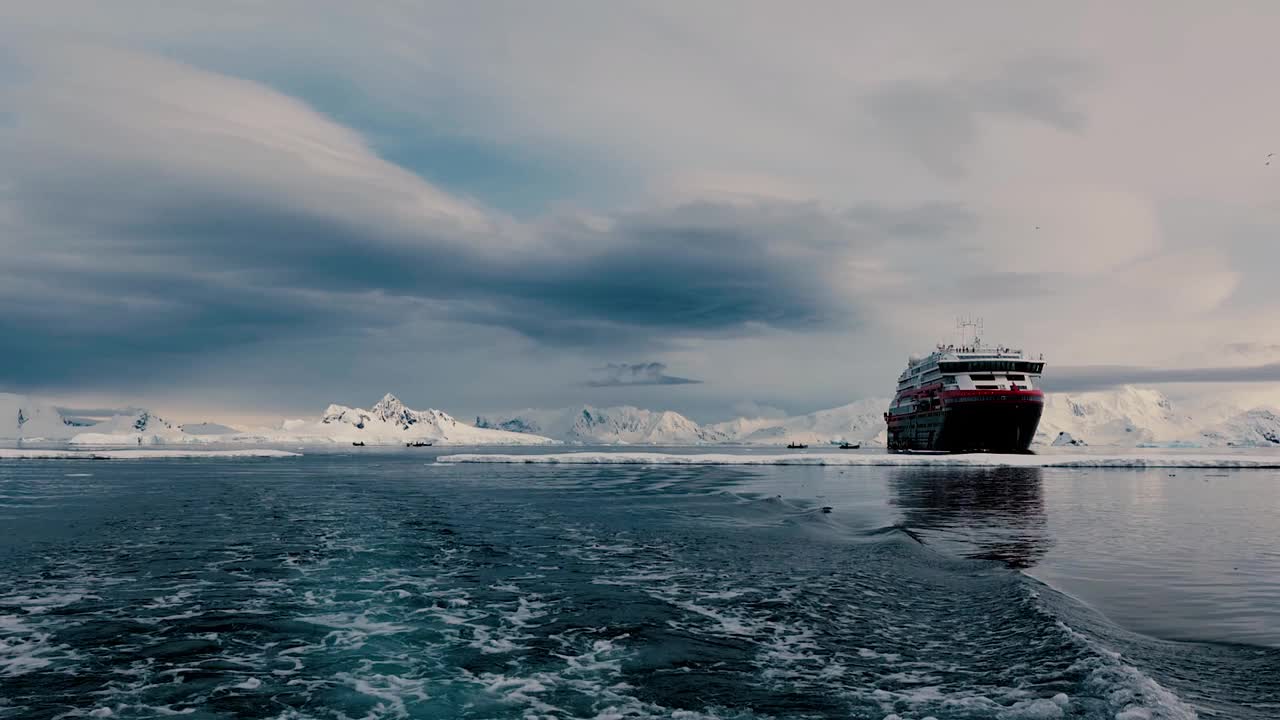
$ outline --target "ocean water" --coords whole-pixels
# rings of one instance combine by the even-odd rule
[[[282,459],[0,462],[0,718],[120,717],[437,718],[1024,718],[1280,718],[1280,472],[1270,471],[978,468],[437,465],[429,452],[365,450]]]

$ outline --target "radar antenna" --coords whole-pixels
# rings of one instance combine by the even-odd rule
[[[983,328],[983,319],[979,317],[963,316],[957,318],[956,327],[960,336],[960,346],[967,346],[971,345],[975,347],[980,346],[980,335]]]

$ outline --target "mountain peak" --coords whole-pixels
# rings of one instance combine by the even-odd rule
[[[375,417],[384,421],[390,421],[400,419],[408,419],[411,413],[402,402],[391,393],[388,393],[371,408],[370,413]]]

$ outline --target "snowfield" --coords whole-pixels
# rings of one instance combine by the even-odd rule
[[[1248,468],[1257,469],[1280,468],[1280,453],[1248,455],[1154,454],[1129,453],[1100,455],[1068,454],[1018,455],[985,454],[929,455],[924,454],[830,453],[759,455],[737,454],[676,454],[641,452],[584,452],[544,454],[456,454],[437,457],[437,463],[555,464],[732,465],[888,466],[1098,468]]]
[[[108,450],[98,451],[74,450],[0,449],[0,460],[9,459],[82,459],[105,460],[132,460],[178,458],[273,458],[300,457],[301,453],[268,449],[220,450],[157,450],[151,449],[129,450]]]

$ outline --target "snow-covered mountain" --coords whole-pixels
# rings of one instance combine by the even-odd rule
[[[84,429],[69,425],[54,406],[23,395],[0,393],[0,437],[7,440],[34,439],[65,439]]]
[[[141,410],[94,420],[82,418],[67,417],[52,404],[22,395],[0,393],[0,439],[28,441],[63,441],[105,444],[136,444],[141,437],[143,444],[154,444],[182,434],[171,424],[145,410]]]
[[[1177,411],[1170,400],[1158,390],[1126,386],[1115,390],[1076,394],[1048,394],[1035,441],[1040,444],[1050,443],[1063,432],[1090,445],[1123,445],[1136,446],[1140,444],[1169,442],[1194,438],[1198,433],[1196,422],[1189,415]]]
[[[355,408],[334,404],[329,405],[318,419],[287,419],[276,427],[240,430],[210,423],[193,424],[175,428],[143,411],[134,425],[113,429],[92,428],[95,432],[81,433],[71,438],[71,443],[102,445],[239,443],[306,445],[363,443],[367,445],[398,445],[419,441],[442,445],[530,445],[555,443],[550,439],[533,434],[526,434],[479,428],[457,420],[445,412],[433,409],[417,410],[409,408],[393,395],[387,394],[370,409]]]
[[[886,433],[883,414],[890,401],[881,399],[866,399],[838,407],[797,416],[781,418],[741,418],[708,426],[737,443],[774,445],[795,442],[814,445],[848,442],[874,446],[884,446]]]
[[[1125,386],[1115,390],[1075,394],[1048,394],[1035,441],[1039,444],[1077,444],[1123,446],[1156,445],[1213,446],[1267,446],[1280,444],[1280,411],[1264,408],[1245,410],[1220,406],[1200,408],[1193,411],[1180,409],[1164,394],[1154,389]]]
[[[1232,416],[1221,422],[1207,428],[1198,435],[1206,445],[1267,446],[1280,445],[1280,415],[1276,410],[1264,408],[1256,408]]]
[[[882,416],[888,401],[864,400],[840,407],[799,416],[779,418],[741,418],[717,424],[702,425],[674,411],[654,411],[628,406],[597,408],[589,406],[551,410],[527,410],[490,417],[477,417],[477,426],[519,432],[540,433],[569,443],[605,444],[699,445],[716,443],[783,445],[793,441],[814,444],[837,444],[844,441],[883,445],[884,426]]]
[[[393,395],[387,394],[369,410],[331,404],[319,420],[286,420],[277,431],[257,434],[249,433],[219,437],[222,442],[234,442],[253,437],[269,442],[292,443],[336,443],[363,442],[370,445],[424,441],[439,444],[470,445],[523,445],[554,444],[554,440],[539,435],[478,427],[459,421],[447,413],[436,409],[414,410],[407,407]]]
[[[477,426],[519,432],[541,433],[565,442],[588,444],[625,444],[692,445],[722,442],[728,440],[724,435],[705,427],[674,411],[652,411],[629,406],[601,408],[583,406],[553,410],[528,410],[492,418],[477,417]]]
[[[95,445],[153,445],[183,442],[188,433],[144,409],[132,415],[116,415],[88,427],[76,428],[77,433],[68,439],[72,444]]]
[[[421,441],[437,444],[516,445],[550,444],[556,441],[535,434],[480,428],[464,423],[439,410],[412,410],[389,393],[368,410],[331,404],[319,419],[286,420],[277,427],[241,430],[213,423],[198,423],[176,426],[146,410],[112,416],[96,421],[66,417],[53,405],[20,395],[0,394],[0,441],[52,441],[83,445],[149,445],[227,443],[282,444],[346,444],[363,441],[366,445],[393,444]]]

